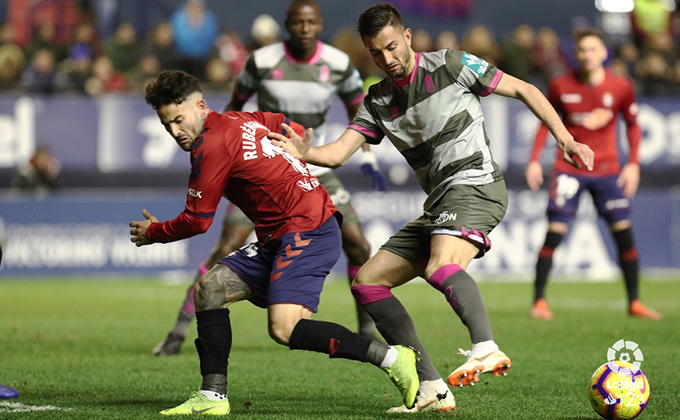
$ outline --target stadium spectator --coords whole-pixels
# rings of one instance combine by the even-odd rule
[[[36,51],[29,65],[24,71],[22,75],[22,83],[26,90],[31,93],[51,94],[57,90],[58,86],[57,74],[58,74],[54,56],[51,49],[41,49]]]
[[[205,68],[208,60],[214,49],[214,43],[219,31],[218,23],[214,13],[206,8],[203,0],[188,0],[183,7],[177,10],[170,19],[173,31],[174,41],[178,62],[178,68],[203,79],[205,75]]]
[[[248,47],[250,51],[253,51],[260,48],[274,43],[279,40],[281,32],[280,26],[273,17],[267,14],[261,14],[256,17],[251,25],[250,42]]]
[[[634,0],[634,5],[633,9],[630,13],[630,18],[634,42],[640,50],[650,41],[652,37],[661,34],[665,35],[673,39],[675,35],[675,6],[672,0]]]
[[[500,48],[491,29],[485,25],[479,23],[471,25],[464,35],[460,43],[461,45],[461,49],[482,59],[491,64],[497,64],[500,57]]]
[[[12,188],[23,192],[40,193],[54,191],[59,187],[58,178],[61,166],[59,160],[55,157],[47,146],[38,146],[30,159],[26,164],[19,167],[15,173],[11,185]]]
[[[98,40],[96,30],[93,24],[89,22],[84,22],[76,26],[69,49],[69,56],[71,56],[76,49],[79,55],[86,51],[91,59],[96,56],[106,52]]]
[[[364,95],[362,82],[353,65],[343,53],[318,40],[323,24],[320,8],[314,0],[293,0],[288,7],[285,27],[289,35],[288,39],[256,50],[250,57],[243,73],[238,77],[234,91],[226,107],[226,111],[241,111],[249,98],[256,94],[258,111],[280,113],[295,118],[303,127],[314,129],[314,144],[324,144],[326,137],[326,120],[328,111],[335,97],[342,99],[348,119],[353,118],[361,106]],[[370,258],[370,246],[364,236],[359,219],[352,207],[351,196],[340,180],[330,169],[309,166],[310,173],[317,178],[330,195],[343,218],[343,224],[341,230],[343,249],[348,259],[347,274],[350,284],[360,267]],[[219,258],[241,247],[254,229],[254,225],[239,208],[230,207],[223,221],[223,230],[219,240],[201,267],[211,269]],[[165,341],[154,350],[154,355],[171,354],[180,336],[183,340],[186,327],[193,317],[189,307],[193,289],[190,288],[175,325]],[[374,322],[358,306],[359,334],[369,337],[375,336]],[[374,157],[366,145],[363,156],[368,171],[373,170]],[[373,171],[374,183],[384,182],[378,172]],[[201,278],[197,274],[195,283]]]
[[[550,197],[547,213],[549,223],[545,241],[538,255],[534,288],[534,302],[531,312],[531,317],[549,320],[553,317],[545,299],[545,289],[552,264],[554,251],[561,242],[576,214],[581,194],[586,190],[590,192],[599,215],[607,221],[619,251],[619,262],[624,276],[629,305],[627,310],[631,316],[655,319],[661,319],[661,314],[647,308],[638,300],[638,281],[639,261],[632,230],[630,201],[634,196],[639,185],[640,172],[638,158],[638,150],[641,132],[636,120],[637,108],[634,90],[629,80],[612,74],[604,65],[608,53],[601,34],[595,30],[586,30],[576,34],[576,56],[579,62],[579,69],[550,80],[548,98],[560,113],[566,127],[576,140],[592,147],[597,157],[592,173],[570,166],[558,158],[553,169],[550,186]],[[543,182],[543,171],[538,159],[549,131],[543,124],[537,132],[531,157],[526,170],[527,185],[534,191],[538,191]],[[629,146],[628,162],[621,169],[618,154],[617,127],[619,114],[624,118]]]
[[[545,97],[533,86],[502,72],[495,66],[467,52],[446,50],[417,54],[411,47],[411,30],[405,28],[397,10],[389,3],[379,3],[365,10],[358,19],[358,31],[376,63],[389,77],[371,87],[361,110],[338,140],[320,147],[310,147],[310,132],[306,133],[304,141],[293,130],[288,130],[289,139],[275,132],[268,135],[292,155],[306,162],[332,167],[339,167],[364,143],[378,144],[385,136],[396,146],[414,170],[427,195],[422,216],[405,226],[388,240],[360,270],[352,286],[353,295],[375,321],[377,328],[388,343],[407,345],[419,350],[422,359],[417,365],[421,382],[416,409],[395,406],[394,412],[451,410],[455,407],[455,400],[428,355],[406,310],[390,290],[420,276],[444,295],[448,303],[469,331],[473,349],[464,352],[468,359],[447,378],[451,386],[469,385],[479,380],[478,374],[490,372],[499,375],[511,367],[511,361],[495,344],[488,315],[478,285],[465,269],[474,258],[482,257],[491,247],[487,235],[503,218],[507,205],[507,193],[503,177],[488,148],[489,140],[484,126],[480,97],[493,93],[522,100],[542,121],[549,125],[567,160],[573,163],[573,156],[577,156],[590,168],[594,157],[589,148],[574,141]]]
[[[0,89],[10,89],[17,88],[19,84],[26,60],[24,51],[16,42],[16,33],[14,29],[14,24],[7,22],[0,27]]]
[[[419,52],[427,52],[432,51],[434,47],[432,37],[430,33],[426,29],[421,28],[413,30],[412,46],[413,50]]]
[[[228,69],[231,75],[237,75],[242,72],[248,57],[248,50],[243,44],[240,36],[238,32],[234,30],[228,30],[221,33],[216,40],[216,46],[219,58],[228,65]]]
[[[92,65],[92,76],[85,82],[85,91],[90,95],[95,96],[107,93],[124,92],[129,88],[129,84],[125,76],[114,69],[111,59],[107,56],[100,56],[95,59]]]
[[[559,38],[554,29],[547,27],[541,27],[536,35],[536,42],[531,55],[537,77],[541,86],[546,86],[551,78],[564,73],[568,70],[566,59],[561,51]]]
[[[218,91],[222,92],[231,89],[231,83],[233,78],[228,65],[223,60],[218,57],[214,57],[208,61],[206,68],[206,81],[203,85],[206,91]]]
[[[453,31],[449,30],[444,30],[439,33],[435,39],[434,47],[434,51],[437,51],[441,49],[459,50],[460,48],[457,35]]]
[[[86,93],[85,84],[86,86],[87,81],[92,75],[92,58],[90,49],[85,44],[81,44],[72,49],[68,60],[63,63],[61,72],[63,70],[65,81],[65,90],[74,91],[80,93]]]
[[[674,67],[669,66],[668,62],[660,52],[653,51],[648,53],[639,63],[637,67],[637,76],[636,80],[642,94],[649,96],[675,95],[679,93],[678,83],[675,81]]]
[[[129,82],[129,87],[134,91],[143,92],[147,84],[154,79],[162,69],[160,60],[153,54],[149,52],[143,55],[137,66],[130,72],[129,71],[127,79]]]
[[[527,24],[520,24],[515,27],[511,37],[507,41],[503,43],[501,50],[501,59],[498,65],[506,72],[524,81],[530,82],[533,74],[534,67],[531,55],[534,45],[535,34],[533,28]]]
[[[305,129],[281,114],[233,112],[219,114],[210,110],[203,99],[198,80],[182,71],[164,71],[146,89],[146,100],[156,111],[161,122],[183,150],[191,153],[192,168],[185,208],[175,219],[161,222],[144,210],[144,221],[131,221],[131,239],[137,246],[178,241],[208,230],[222,195],[239,206],[255,224],[258,241],[227,256],[201,278],[194,292],[198,335],[196,343],[203,380],[200,390],[179,406],[162,411],[164,415],[187,414],[224,415],[230,412],[227,390],[227,362],[231,351],[232,337],[229,305],[245,299],[267,310],[269,333],[273,340],[294,350],[309,350],[327,354],[331,357],[368,362],[383,369],[401,392],[404,404],[410,408],[414,405],[418,388],[415,350],[400,346],[392,346],[362,336],[334,323],[309,319],[317,309],[324,281],[340,254],[340,217],[327,192],[309,172],[304,162],[292,158],[267,138],[269,130],[280,131],[282,122],[289,122],[300,135]]]
[[[134,68],[138,66],[142,53],[142,47],[137,38],[135,27],[130,23],[124,22],[117,27],[113,37],[111,37],[106,41],[105,48],[106,54],[111,60],[114,70],[120,73],[125,74],[131,72]]]
[[[40,50],[49,50],[54,58],[55,61],[58,62],[66,58],[68,53],[66,47],[58,42],[56,30],[53,22],[47,20],[39,24],[39,25],[26,48],[26,56],[28,60],[32,60],[33,56]]]
[[[177,67],[177,57],[175,51],[173,30],[172,25],[168,22],[162,22],[155,27],[151,32],[148,43],[148,51],[158,58],[162,69],[173,69]]]
[[[626,42],[619,46],[616,58],[620,59],[626,68],[626,73],[631,77],[635,78],[637,74],[637,65],[639,61],[640,57],[639,51],[633,42]]]

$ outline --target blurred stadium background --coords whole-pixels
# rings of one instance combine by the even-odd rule
[[[171,23],[174,14],[183,12],[186,0],[0,0],[0,111],[0,238],[4,252],[0,277],[80,277],[133,275],[188,280],[218,238],[225,202],[209,233],[186,241],[137,249],[129,240],[127,223],[140,219],[143,207],[162,220],[173,217],[182,210],[189,167],[188,154],[182,153],[143,100],[143,85],[160,70],[173,67],[192,69],[201,76],[210,108],[221,111],[229,99],[232,83],[251,49],[286,35],[282,26],[288,1],[256,0],[248,3],[219,0],[191,1],[203,6],[202,14],[213,16],[218,25],[202,56],[184,55]],[[598,27],[607,35],[611,68],[634,79],[640,105],[642,185],[634,204],[633,221],[644,275],[671,277],[680,270],[680,130],[680,65],[675,61],[679,46],[674,0],[580,0],[539,2],[528,0],[395,0],[408,27],[415,31],[416,50],[438,49],[442,45],[458,46],[498,65],[504,70],[544,88],[549,77],[567,70],[574,59],[570,56],[570,33],[586,25]],[[547,193],[531,193],[522,179],[538,122],[520,103],[493,96],[483,100],[493,152],[505,174],[510,192],[510,206],[504,222],[492,233],[493,251],[471,267],[478,277],[495,281],[532,280],[536,254],[544,237]],[[424,195],[404,160],[389,143],[375,148],[380,165],[389,180],[388,192],[373,192],[354,160],[340,170],[374,250],[399,227],[420,214]],[[613,246],[590,205],[586,202],[566,243],[557,251],[557,276],[582,280],[613,280],[619,278]],[[324,16],[323,40],[348,51],[368,84],[379,76],[354,33],[357,16],[374,1],[318,0]],[[52,152],[50,167],[57,176],[56,187],[26,191],[17,185],[16,176],[43,145]],[[631,19],[636,2],[651,8],[658,33]],[[342,107],[334,106],[329,116],[331,139],[347,125]],[[554,147],[542,152],[546,170],[555,157]],[[337,275],[343,276],[345,261],[337,264]]]

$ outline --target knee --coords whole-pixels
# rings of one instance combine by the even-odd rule
[[[291,335],[296,325],[298,320],[293,324],[289,322],[284,322],[274,320],[276,321],[270,321],[269,326],[269,334],[272,339],[277,343],[283,345],[289,345]]]
[[[194,287],[194,303],[197,311],[202,311],[214,309],[219,309],[225,307],[226,301],[226,291],[224,285],[218,281],[216,273],[212,271],[205,274]]]
[[[424,277],[429,281],[434,273],[438,271],[441,268],[446,265],[451,265],[453,264],[448,264],[437,261],[430,260],[425,268],[424,273]]]
[[[362,267],[358,272],[351,284],[351,286],[370,285],[375,283],[376,276],[372,276]]]

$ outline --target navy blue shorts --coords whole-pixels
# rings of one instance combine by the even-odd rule
[[[569,223],[573,221],[578,208],[580,195],[586,190],[590,192],[599,215],[605,219],[610,225],[616,222],[629,219],[631,211],[631,202],[623,196],[622,189],[616,185],[618,175],[600,177],[594,176],[577,176],[560,173],[554,173],[551,179],[550,188],[550,198],[547,213],[549,222],[560,222]]]
[[[218,262],[228,267],[250,286],[256,296],[249,300],[257,306],[265,308],[272,304],[297,304],[305,307],[313,312],[317,312],[321,292],[326,278],[337,261],[342,249],[340,228],[336,217],[331,217],[318,228],[312,231],[285,234],[281,239],[272,241],[263,246],[259,246],[255,243],[245,246],[222,259]]]

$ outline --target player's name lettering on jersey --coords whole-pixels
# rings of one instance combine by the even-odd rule
[[[309,178],[306,178],[302,180],[297,181],[297,185],[305,191],[307,192],[311,191],[320,185],[320,183],[317,178],[313,177]]]
[[[202,191],[193,189],[194,188],[190,188],[189,190],[188,188],[188,195],[195,198],[202,198]]]
[[[255,135],[257,128],[267,129],[266,127],[258,123],[251,121],[249,121],[240,126],[243,132],[242,135],[242,149],[245,150],[243,155],[244,161],[250,160],[258,158]]]

